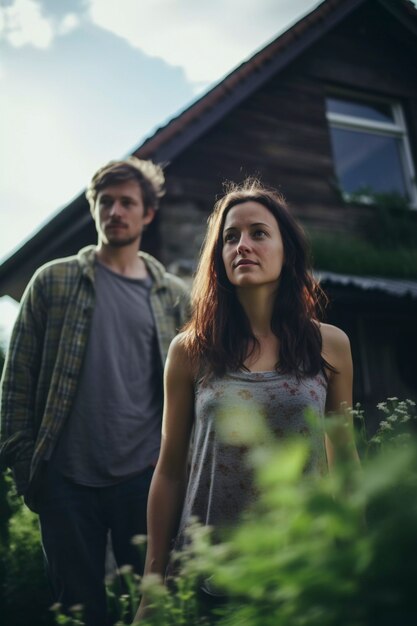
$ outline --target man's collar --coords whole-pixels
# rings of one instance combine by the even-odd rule
[[[157,288],[165,286],[165,274],[166,272],[164,266],[156,259],[151,255],[143,251],[138,250],[138,255],[144,262],[149,273],[154,283]],[[89,245],[81,249],[77,254],[83,274],[92,280],[94,280],[94,270],[97,246],[93,245]]]

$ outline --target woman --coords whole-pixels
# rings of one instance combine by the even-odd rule
[[[282,197],[253,180],[232,188],[217,204],[209,220],[208,230],[193,288],[193,316],[183,332],[175,338],[170,348],[165,373],[165,401],[161,452],[151,487],[148,505],[148,547],[145,571],[165,575],[173,537],[177,536],[177,546],[181,544],[184,529],[191,515],[215,527],[234,522],[243,508],[255,497],[244,462],[244,447],[230,445],[222,441],[216,429],[221,414],[241,409],[245,420],[251,420],[251,406],[264,416],[270,429],[280,437],[299,432],[312,437],[311,470],[321,472],[325,463],[331,467],[336,460],[332,442],[322,433],[318,438],[310,431],[304,419],[304,410],[310,406],[319,414],[339,412],[344,405],[352,406],[352,362],[348,337],[339,328],[318,322],[316,317],[319,289],[309,272],[305,240],[301,229],[290,214]],[[191,433],[194,425],[193,455],[188,473],[188,452]],[[353,444],[350,453],[357,459]],[[143,605],[137,616],[143,614]]]

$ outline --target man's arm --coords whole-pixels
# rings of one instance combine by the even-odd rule
[[[23,495],[28,485],[30,467],[36,436],[35,413],[35,404],[38,375],[41,364],[43,342],[45,329],[46,310],[39,277],[35,277],[26,289],[12,334],[4,366],[1,385],[0,468],[8,467],[12,468],[18,493]]]
[[[171,283],[170,287],[172,292],[177,320],[177,330],[180,330],[189,319],[191,314],[190,289],[183,280],[176,276],[171,275]]]

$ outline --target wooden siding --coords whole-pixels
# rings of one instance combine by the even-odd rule
[[[417,46],[408,33],[375,3],[368,2],[337,26],[287,68],[279,73],[189,148],[168,167],[169,192],[165,201],[161,220],[164,261],[171,262],[180,251],[170,207],[171,202],[192,201],[198,214],[193,220],[197,227],[196,240],[201,241],[201,229],[216,197],[222,193],[222,181],[227,180],[240,181],[248,175],[259,175],[265,183],[280,188],[296,214],[308,228],[330,232],[354,231],[358,227],[360,216],[370,212],[370,208],[348,206],[341,200],[337,188],[324,98],[329,89],[337,88],[375,96],[389,96],[401,102],[405,111],[415,161],[416,151],[417,105]],[[164,221],[169,222],[170,228],[163,228]]]

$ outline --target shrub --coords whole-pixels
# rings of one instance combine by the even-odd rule
[[[383,249],[353,234],[348,234],[336,238],[332,235],[313,233],[310,236],[314,266],[321,270],[358,275],[379,276],[389,278],[399,278],[408,279],[417,278],[417,247],[412,248],[399,246],[395,248],[389,248]]]
[[[392,399],[381,405],[391,429],[384,425],[369,444],[369,452],[361,470],[347,463],[330,475],[323,477],[306,477],[303,471],[309,451],[305,440],[259,446],[251,454],[260,490],[260,497],[255,507],[245,515],[241,524],[219,545],[212,545],[199,527],[190,533],[197,539],[184,557],[183,578],[188,575],[204,577],[213,574],[212,583],[229,597],[229,603],[218,611],[223,614],[218,623],[225,626],[386,626],[396,624],[407,626],[417,623],[417,604],[415,596],[417,565],[413,557],[417,552],[417,445],[408,428],[416,419],[413,403]],[[154,582],[156,603],[160,613],[168,601]],[[180,624],[171,613],[165,622],[149,620],[145,624]],[[171,605],[177,600],[169,598]]]
[[[260,495],[254,507],[246,512],[238,527],[224,534],[222,543],[212,543],[210,529],[194,521],[189,528],[190,543],[179,555],[179,572],[172,582],[173,592],[156,577],[146,577],[141,584],[154,606],[142,626],[202,626],[210,623],[201,609],[199,588],[202,580],[210,577],[211,586],[228,598],[217,610],[217,623],[221,626],[389,626],[393,625],[411,626],[417,623],[417,603],[415,595],[417,540],[417,444],[415,434],[417,418],[414,402],[391,398],[378,406],[385,415],[379,430],[371,441],[362,441],[364,460],[361,469],[347,460],[337,470],[323,477],[305,475],[304,470],[309,453],[308,443],[303,439],[276,443],[260,428],[256,429],[259,441],[250,453]],[[5,624],[12,626],[29,622],[19,621],[29,605],[31,619],[35,603],[37,573],[27,568],[37,561],[35,523],[29,512],[19,508],[10,524],[9,598],[18,598],[23,610]],[[113,582],[109,592],[120,615],[117,626],[129,623],[129,615],[137,604],[137,579],[126,570],[121,573],[129,593],[119,596]],[[61,625],[72,626],[83,624],[79,617],[65,617],[58,612],[56,618]],[[345,423],[330,419],[329,426],[343,433]],[[359,406],[353,413],[361,421],[364,416]],[[22,571],[30,584],[22,584]]]
[[[0,474],[0,492],[3,496],[2,501],[2,512],[6,513],[6,520],[3,524],[3,540],[0,544],[0,613],[4,622],[8,626],[26,626],[30,621],[37,626],[48,626],[53,624],[53,618],[48,609],[51,602],[47,581],[44,569],[37,516],[24,506],[22,502],[14,496],[9,476]]]

